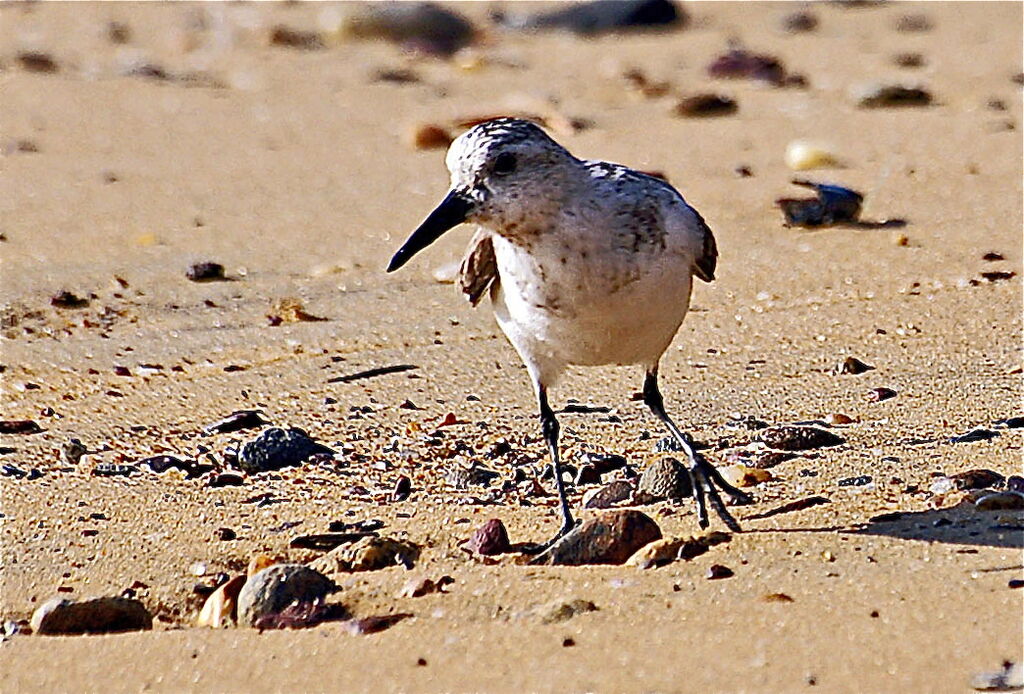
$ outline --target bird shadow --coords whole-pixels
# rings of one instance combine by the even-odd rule
[[[964,504],[956,507],[915,512],[892,512],[879,515],[863,523],[817,527],[745,528],[743,534],[800,533],[839,533],[844,534],[886,536],[900,539],[944,543],[953,545],[980,546],[1013,549],[1024,549],[1024,528],[1015,521],[1002,518],[1006,511],[980,512]]]
[[[897,512],[883,514],[847,531],[854,534],[882,536],[948,544],[1024,549],[1024,527],[1014,517],[1007,519],[1008,511],[979,511],[974,509],[972,504],[965,503],[954,507],[916,512]]]

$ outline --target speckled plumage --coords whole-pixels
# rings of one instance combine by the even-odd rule
[[[460,287],[474,305],[489,294],[497,323],[523,359],[536,390],[545,437],[549,445],[564,521],[560,536],[574,527],[559,469],[558,424],[546,393],[572,365],[638,364],[645,369],[644,400],[668,429],[693,466],[687,470],[702,527],[708,524],[704,495],[733,530],[740,527],[725,508],[717,489],[748,502],[749,497],[723,480],[667,415],[657,383],[658,364],[687,314],[693,277],[713,281],[718,258],[714,236],[703,219],[669,183],[618,164],[577,159],[532,122],[502,118],[479,124],[454,140],[445,159],[452,178],[450,192],[391,259],[389,271],[395,270],[453,226],[466,221],[478,227],[461,266]]]

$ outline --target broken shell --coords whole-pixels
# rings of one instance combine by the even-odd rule
[[[726,467],[719,468],[719,471],[726,480],[735,486],[742,487],[751,487],[774,478],[770,470],[750,467],[740,464]]]
[[[220,586],[209,596],[203,606],[197,619],[197,626],[204,627],[220,628],[228,622],[236,620],[236,608],[238,596],[247,579],[246,576],[239,575]]]

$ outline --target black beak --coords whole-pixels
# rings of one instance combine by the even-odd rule
[[[466,220],[475,203],[464,193],[457,190],[451,190],[444,199],[430,214],[412,234],[405,243],[394,255],[387,268],[387,272],[392,272],[398,269],[408,262],[414,255],[428,246],[439,238],[442,234]]]

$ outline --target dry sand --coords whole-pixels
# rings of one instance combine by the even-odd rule
[[[690,4],[691,26],[678,31],[583,40],[562,33],[532,37],[490,30],[475,59],[411,58],[392,44],[350,41],[309,53],[266,44],[269,25],[315,28],[325,5],[29,4],[0,6],[0,220],[4,316],[2,418],[37,420],[44,432],[3,438],[3,463],[44,473],[37,479],[2,477],[2,617],[22,620],[52,595],[82,598],[134,590],[157,617],[154,632],[88,637],[13,636],[0,645],[2,691],[400,691],[961,692],[973,674],[1022,657],[1022,591],[1007,586],[1022,573],[1022,512],[982,513],[929,491],[937,475],[977,468],[1020,474],[1022,429],[978,443],[948,444],[949,437],[1021,413],[1021,85],[1021,3],[814,5],[818,30],[791,36],[777,27],[793,4]],[[592,124],[578,133],[555,133],[573,152],[663,172],[706,217],[722,249],[719,280],[695,291],[694,308],[663,364],[663,390],[676,419],[709,444],[752,436],[724,427],[734,412],[777,423],[849,414],[845,445],[787,461],[754,490],[756,506],[735,509],[746,531],[698,559],[644,572],[626,567],[544,568],[475,562],[457,547],[484,519],[502,518],[514,541],[543,540],[557,527],[552,498],[505,495],[446,486],[443,471],[463,444],[478,458],[503,436],[525,457],[544,459],[528,379],[487,310],[473,310],[431,272],[458,257],[469,232],[456,230],[395,277],[381,271],[389,255],[446,190],[441,150],[414,151],[404,139],[411,126],[511,110],[554,112]],[[300,632],[196,629],[193,563],[236,572],[257,552],[305,562],[317,553],[287,548],[291,536],[326,530],[329,521],[366,518],[425,547],[416,575],[455,578],[447,594],[395,599],[409,574],[399,567],[350,577],[337,597],[356,616],[410,611],[416,617],[372,636],[352,636],[335,623]],[[337,473],[307,466],[220,490],[174,475],[90,476],[96,463],[126,463],[163,452],[196,457],[205,445],[217,456],[248,433],[200,437],[201,427],[238,408],[261,408],[274,424],[300,427],[347,452],[348,466]],[[613,411],[561,415],[567,461],[584,449],[619,453],[640,466],[663,433],[632,395],[641,382],[633,368],[574,373],[554,394]],[[797,136],[829,142],[844,166],[807,174],[863,190],[867,219],[906,218],[906,229],[786,229],[773,199],[795,193],[781,155]],[[708,80],[703,68],[732,41],[775,55],[810,81],[807,90]],[[849,91],[868,81],[923,82],[938,101],[929,108],[859,110]],[[711,89],[735,96],[738,115],[697,120],[670,115],[676,95]],[[226,84],[222,89],[118,74],[140,56],[176,75],[195,70]],[[533,610],[554,599],[591,599],[599,611],[544,625]],[[644,508],[670,536],[696,532],[692,509],[661,504]],[[267,325],[273,302],[289,296],[326,321]],[[640,98],[619,75],[632,66],[673,86],[664,98]],[[57,74],[26,73],[15,58],[24,49],[48,50],[61,64]],[[197,285],[184,277],[190,262],[223,262],[232,281]],[[326,382],[334,376],[403,362],[418,370],[345,384]],[[811,494],[827,496],[830,504],[758,520],[748,517]],[[62,288],[95,299],[83,310],[56,309],[48,299]],[[829,369],[850,354],[878,368],[861,376],[834,376]],[[71,436],[96,451],[69,468],[58,453]],[[445,428],[444,446],[430,447],[424,439],[450,411],[466,423]],[[897,32],[893,24],[903,14],[926,14],[929,31]],[[401,473],[414,480],[410,501],[388,502],[388,492]],[[406,85],[374,80],[380,69],[410,69],[419,79]],[[105,34],[111,19],[131,27],[130,44],[113,46]],[[921,52],[927,64],[911,71],[891,62],[901,52]],[[970,283],[993,269],[1018,273],[1007,281]],[[710,564],[730,566],[734,578],[706,580]],[[489,6],[458,6],[485,27]],[[879,386],[898,396],[877,404],[865,396]],[[840,479],[871,475],[866,486],[839,486]],[[869,520],[894,510],[906,514],[894,523]],[[221,526],[236,530],[237,541],[218,540]],[[268,492],[280,503],[245,503]],[[508,475],[508,461],[483,462]]]

